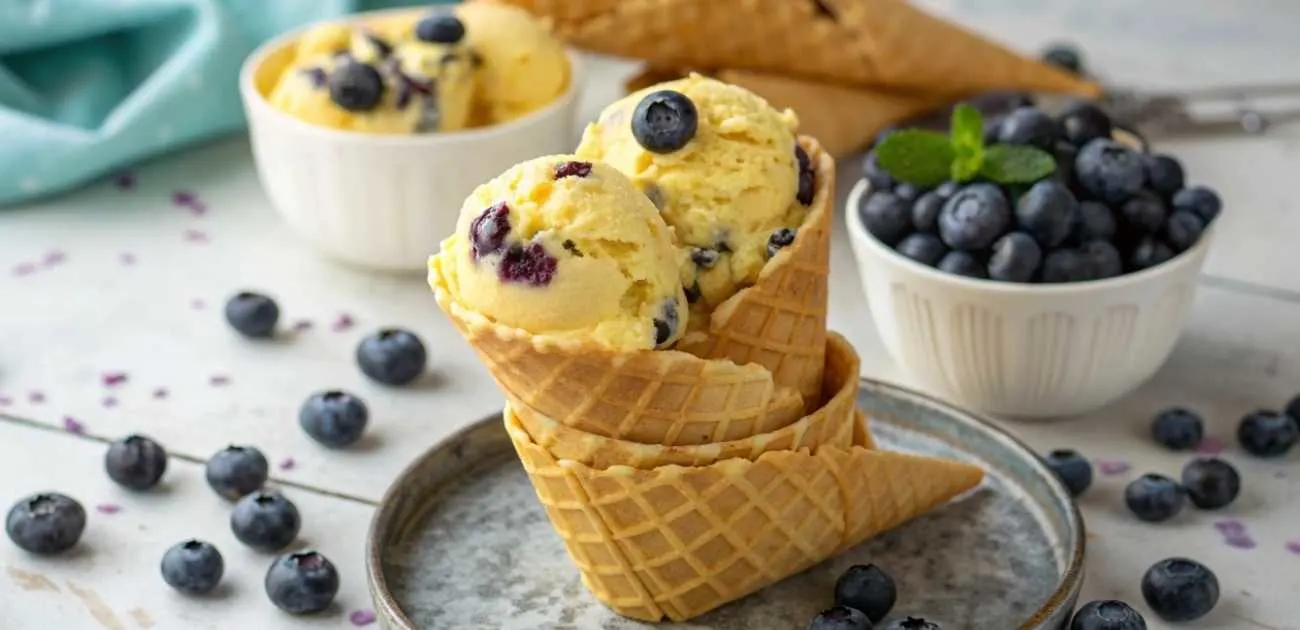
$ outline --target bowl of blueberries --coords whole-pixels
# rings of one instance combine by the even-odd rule
[[[871,314],[888,351],[914,376],[962,404],[988,413],[1027,419],[1080,415],[1112,402],[1146,381],[1167,359],[1187,321],[1222,203],[1213,189],[1188,183],[1181,163],[1172,156],[1149,152],[1139,136],[1121,129],[1098,104],[1074,100],[1053,113],[1028,104],[987,122],[975,107],[957,105],[946,133],[923,129],[900,129],[885,134],[863,161],[864,177],[849,194],[847,226]]]

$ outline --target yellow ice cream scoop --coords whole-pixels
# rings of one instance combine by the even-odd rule
[[[681,253],[657,210],[626,176],[610,166],[569,156],[547,156],[521,163],[476,189],[463,205],[456,232],[442,243],[440,252],[430,259],[430,284],[446,291],[463,307],[498,322],[543,337],[598,344],[617,351],[647,350],[672,345],[686,329],[688,309],[679,274]]]
[[[454,11],[465,24],[470,44],[481,55],[482,63],[478,104],[480,117],[498,123],[515,119],[541,108],[557,99],[567,89],[569,80],[569,64],[563,44],[528,12],[515,6],[486,2],[459,4]]]

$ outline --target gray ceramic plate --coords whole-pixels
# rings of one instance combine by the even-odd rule
[[[1084,539],[1081,519],[1064,489],[1026,446],[976,417],[918,393],[873,381],[863,381],[858,403],[872,418],[872,431],[883,447],[967,460],[983,466],[989,474],[984,487],[958,501],[891,531],[811,570],[678,627],[699,630],[799,629],[829,603],[835,578],[851,564],[872,562],[885,568],[896,579],[901,593],[893,614],[921,616],[941,624],[945,630],[1056,630],[1064,626],[1082,584]],[[393,484],[373,522],[368,543],[368,574],[380,621],[388,630],[483,629],[641,629],[655,626],[620,618],[603,607],[584,589],[515,455],[498,416],[484,419],[437,446],[413,463]]]

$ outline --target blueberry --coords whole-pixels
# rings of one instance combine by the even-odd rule
[[[1125,502],[1128,508],[1138,519],[1148,522],[1160,522],[1172,518],[1182,510],[1186,502],[1185,492],[1174,480],[1160,474],[1148,473],[1132,481],[1125,489]]]
[[[1041,272],[1041,281],[1045,283],[1064,283],[1085,281],[1092,279],[1091,269],[1088,263],[1078,250],[1070,249],[1058,249],[1050,252],[1044,257]]]
[[[192,539],[174,545],[165,552],[161,562],[161,574],[167,584],[180,592],[193,595],[199,595],[211,592],[219,584],[224,572],[224,562],[222,556],[215,546],[207,542]]]
[[[1065,141],[1058,141],[1053,147],[1053,155],[1056,162],[1053,177],[1058,181],[1067,186],[1073,186],[1075,181],[1074,170],[1074,164],[1078,151],[1077,146]]]
[[[1076,451],[1069,449],[1052,450],[1044,459],[1047,465],[1063,483],[1072,496],[1078,497],[1091,486],[1093,479],[1093,470],[1090,462]]]
[[[1075,74],[1083,74],[1084,66],[1081,52],[1073,44],[1065,43],[1053,43],[1044,50],[1042,57],[1044,62],[1061,68]]]
[[[32,554],[45,555],[59,554],[75,546],[84,532],[87,520],[86,512],[79,502],[63,494],[49,492],[32,495],[21,499],[9,509],[6,519],[6,532],[11,541],[20,548]]]
[[[939,261],[937,268],[942,271],[953,274],[968,277],[982,279],[988,278],[987,266],[975,255],[969,252],[959,251],[950,251]]]
[[[1096,280],[1116,277],[1123,273],[1122,257],[1118,249],[1108,241],[1102,240],[1094,240],[1083,244],[1075,251],[1084,264],[1084,276],[1090,280]]]
[[[1140,232],[1153,233],[1159,231],[1165,222],[1167,214],[1165,204],[1154,194],[1146,190],[1142,190],[1120,206],[1120,214],[1128,225]]]
[[[1015,212],[1016,218],[1021,228],[1036,239],[1044,249],[1049,249],[1061,244],[1070,233],[1077,219],[1078,209],[1078,202],[1064,184],[1053,180],[1044,180],[1035,184],[1017,200]]]
[[[998,137],[1005,115],[1000,116],[986,116],[984,121],[982,135],[983,141],[986,146],[994,144],[998,142]]]
[[[1034,146],[1051,152],[1058,137],[1058,126],[1047,113],[1035,107],[1025,105],[1010,112],[1003,120],[997,135],[997,142],[1005,144]]]
[[[469,233],[471,248],[471,256],[475,261],[484,256],[500,253],[505,249],[507,236],[511,229],[509,221],[510,208],[506,202],[501,201],[485,209],[470,222]]]
[[[919,197],[922,192],[917,186],[906,182],[900,182],[894,188],[893,193],[901,199],[908,202],[913,202]]]
[[[1127,261],[1129,267],[1135,270],[1141,270],[1157,266],[1173,258],[1174,252],[1168,245],[1151,235],[1143,236],[1134,247]]]
[[[680,319],[676,301],[670,299],[664,303],[659,317],[653,320],[653,324],[655,332],[655,344],[656,348],[662,347],[675,337],[680,323]]]
[[[330,448],[340,448],[348,446],[360,439],[368,423],[368,408],[361,399],[349,393],[335,390],[313,393],[300,407],[298,418],[301,428],[315,441]]]
[[[929,266],[936,266],[941,259],[947,254],[948,250],[941,240],[933,234],[921,233],[913,233],[904,238],[895,248],[898,253],[919,263]]]
[[[1144,155],[1144,167],[1147,185],[1151,189],[1166,199],[1170,198],[1184,187],[1185,177],[1184,170],[1180,162],[1171,156],[1163,154]]]
[[[296,539],[301,527],[301,517],[296,505],[277,492],[262,490],[246,495],[237,502],[231,514],[230,522],[232,531],[239,541],[253,549],[264,552],[272,552],[280,550],[292,544]]]
[[[1208,567],[1196,561],[1184,558],[1169,558],[1156,563],[1144,574],[1141,584],[1142,593],[1148,605],[1161,619],[1171,622],[1193,621],[1207,615],[1217,604],[1220,594],[1219,584],[1216,576]]]
[[[987,248],[1005,232],[1011,223],[1011,211],[1006,197],[998,186],[987,183],[975,183],[965,187],[951,197],[945,204],[940,214],[938,224],[941,238],[950,248],[968,251],[977,251]]]
[[[131,490],[147,490],[157,485],[166,471],[168,455],[162,446],[150,438],[140,435],[131,435],[111,443],[105,457],[105,468],[108,475],[115,483]]]
[[[1080,150],[1075,162],[1076,181],[1092,198],[1111,204],[1123,203],[1139,192],[1145,180],[1141,154],[1112,140],[1101,138],[1086,143]]]
[[[910,209],[907,203],[890,192],[875,192],[862,199],[859,208],[859,215],[867,231],[884,244],[892,246],[911,231]]]
[[[845,607],[860,611],[873,622],[877,622],[884,618],[893,607],[897,599],[897,589],[893,578],[874,564],[850,566],[837,580],[834,589],[834,599],[836,607]]]
[[[812,204],[815,194],[816,175],[814,166],[803,147],[796,145],[795,152],[798,174],[798,183],[796,193],[796,200],[803,205],[807,206]]]
[[[933,192],[937,193],[941,197],[946,200],[954,195],[960,190],[961,186],[957,181],[947,180],[935,188]]]
[[[1142,615],[1126,603],[1114,600],[1094,601],[1085,604],[1077,610],[1070,625],[1069,630],[1146,630],[1147,626]]]
[[[558,260],[549,254],[540,242],[533,242],[526,245],[515,245],[508,247],[502,256],[498,269],[498,279],[503,283],[525,284],[536,287],[542,287],[550,284],[558,268]]]
[[[589,176],[592,170],[592,163],[580,161],[565,161],[554,166],[554,175],[556,180],[568,177],[585,178]]]
[[[383,329],[364,338],[357,347],[355,357],[362,372],[370,378],[380,383],[391,385],[404,385],[414,380],[424,371],[427,358],[425,346],[415,334],[401,329]]]
[[[1174,251],[1184,251],[1194,246],[1201,236],[1205,227],[1204,223],[1198,215],[1187,211],[1177,211],[1170,215],[1163,231],[1164,239]]]
[[[991,279],[1009,282],[1030,282],[1042,261],[1042,249],[1032,237],[1022,232],[1011,232],[998,239],[992,246],[992,253],[989,259],[987,274]]]
[[[232,502],[263,487],[269,477],[269,467],[267,459],[259,449],[251,446],[230,445],[214,454],[208,461],[205,467],[205,477],[211,488],[219,495]]]
[[[1258,410],[1245,415],[1238,425],[1237,437],[1244,450],[1254,456],[1268,458],[1283,456],[1291,450],[1300,439],[1300,427],[1292,417],[1283,413],[1265,410]]]
[[[714,267],[720,258],[720,254],[716,250],[704,248],[693,248],[690,255],[692,262],[697,266],[703,269],[710,269]]]
[[[415,37],[421,41],[432,43],[449,44],[457,44],[465,37],[466,31],[463,23],[454,15],[447,13],[433,13],[420,20],[415,27]]]
[[[1171,450],[1178,451],[1192,450],[1199,446],[1204,436],[1204,424],[1200,415],[1188,409],[1179,407],[1174,407],[1160,411],[1153,419],[1151,427],[1152,435],[1156,442]]]
[[[1075,223],[1067,242],[1077,245],[1094,240],[1110,240],[1115,237],[1117,230],[1117,225],[1114,214],[1105,204],[1093,201],[1083,201],[1079,205]]]
[[[896,620],[887,626],[885,630],[943,630],[938,624],[926,620],[922,618],[910,617]]]
[[[280,314],[279,307],[273,299],[265,295],[249,291],[241,291],[227,300],[224,309],[224,315],[230,326],[245,337],[254,338],[264,338],[272,336]]]
[[[1113,131],[1111,118],[1100,107],[1093,103],[1085,101],[1073,101],[1064,108],[1059,116],[1059,123],[1062,136],[1071,143],[1081,146],[1095,139],[1110,139]]]
[[[1207,224],[1212,222],[1220,213],[1222,209],[1222,201],[1216,192],[1204,186],[1194,186],[1177,191],[1172,197],[1171,204],[1175,211],[1190,211],[1197,215]]]
[[[659,90],[651,93],[642,98],[633,111],[631,126],[632,133],[639,145],[651,152],[665,154],[679,150],[692,140],[698,128],[698,112],[694,103],[682,93],[670,90]]]
[[[873,625],[866,615],[855,609],[842,606],[838,606],[820,612],[809,624],[806,630],[873,630]]]
[[[366,112],[376,109],[381,102],[385,88],[382,77],[376,67],[354,60],[340,64],[330,76],[328,82],[330,98],[338,107],[351,112]]]
[[[766,254],[769,259],[773,257],[782,249],[790,245],[794,242],[796,235],[796,230],[791,228],[779,228],[770,235],[766,247]]]
[[[1223,508],[1235,501],[1240,491],[1241,483],[1240,475],[1232,465],[1219,458],[1194,459],[1184,466],[1181,476],[1181,482],[1193,505],[1201,509],[1212,510]]]
[[[918,231],[933,234],[938,232],[938,218],[946,199],[936,191],[929,191],[919,196],[912,205],[911,215],[913,227]]]
[[[887,191],[891,191],[895,186],[895,182],[891,175],[879,164],[877,153],[873,151],[866,154],[862,163],[862,169],[864,178],[870,183],[872,193]]]
[[[314,551],[304,551],[278,556],[270,566],[264,580],[264,586],[269,598],[275,606],[288,613],[298,615],[318,613],[328,608],[335,598],[340,586],[339,574],[334,564],[323,555]]]

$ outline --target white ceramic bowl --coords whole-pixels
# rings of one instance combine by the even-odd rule
[[[869,187],[865,179],[852,188],[846,210],[849,235],[872,316],[887,351],[912,375],[962,405],[992,414],[1021,418],[1050,418],[1086,413],[1122,397],[1147,380],[1168,358],[1188,318],[1214,230],[1209,228],[1193,248],[1157,267],[1110,279],[1069,284],[1027,285],[972,279],[945,273],[901,256],[866,232],[856,209]]]
[[[246,60],[241,73],[240,87],[259,177],[272,203],[293,230],[332,258],[377,270],[403,272],[424,271],[428,256],[437,251],[440,241],[454,230],[460,206],[473,189],[517,163],[542,155],[571,152],[574,141],[577,108],[585,77],[579,57],[570,51],[570,80],[568,90],[550,105],[519,119],[490,127],[452,132],[410,135],[381,135],[331,129],[301,121],[272,107],[266,97],[284,66],[292,60],[294,44],[306,29],[299,29],[264,44]],[[394,11],[357,14],[354,20],[369,20]]]

